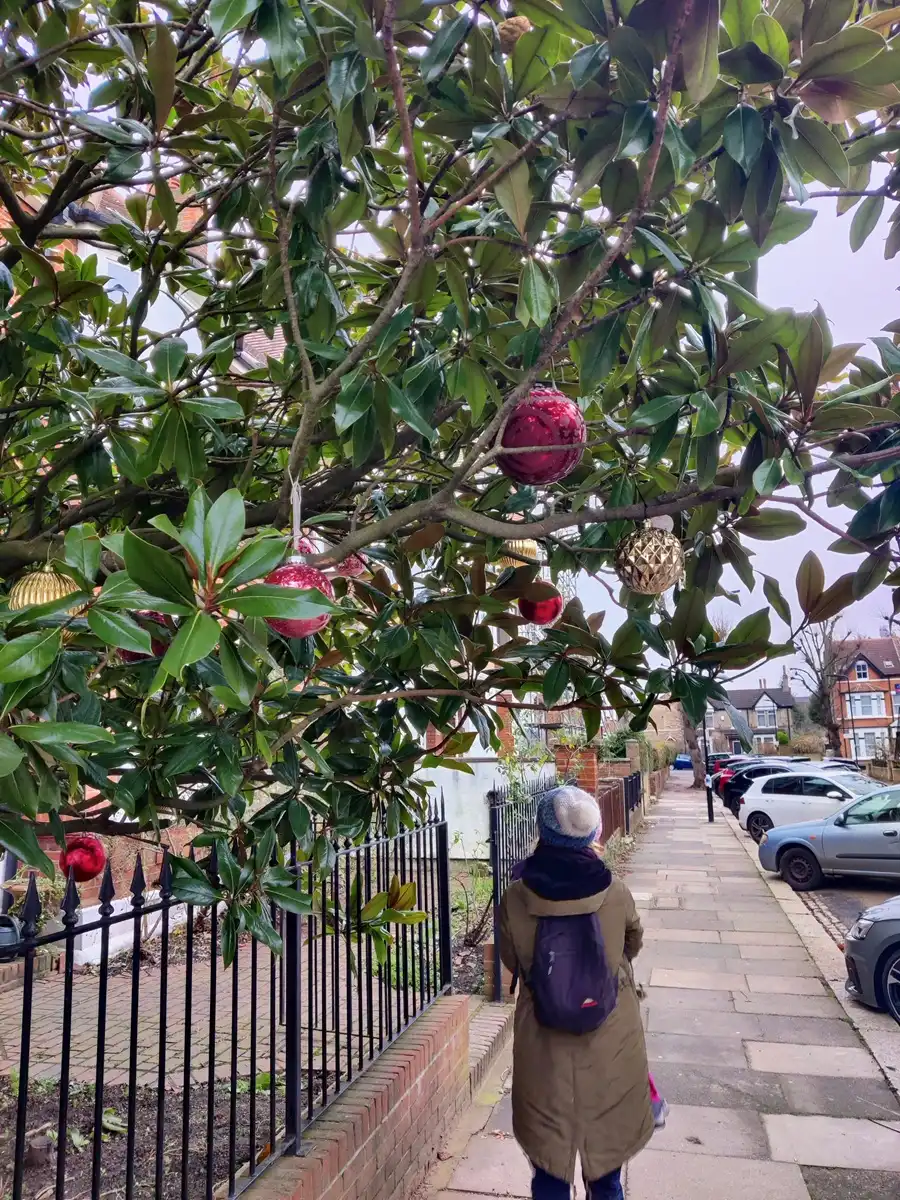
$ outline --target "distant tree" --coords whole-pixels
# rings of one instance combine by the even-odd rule
[[[796,646],[803,665],[796,669],[796,674],[810,692],[807,714],[810,721],[825,730],[828,744],[833,750],[840,747],[840,714],[833,701],[834,687],[844,675],[859,652],[860,642],[858,635],[839,636],[837,629],[839,618],[834,617],[807,628],[796,638]]]

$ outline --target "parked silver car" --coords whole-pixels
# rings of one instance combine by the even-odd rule
[[[858,801],[847,804],[838,812],[824,819],[782,825],[763,834],[759,846],[759,860],[764,869],[779,873],[795,891],[808,891],[820,886],[825,876],[849,875],[886,878],[900,880],[900,787],[889,787],[875,792]]]
[[[845,943],[845,959],[848,977],[845,986],[848,994],[868,1006],[886,1011],[900,1024],[900,895],[862,912],[850,930]]]

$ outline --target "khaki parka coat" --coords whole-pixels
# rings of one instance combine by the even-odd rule
[[[623,883],[615,879],[607,889],[580,900],[554,901],[541,898],[520,880],[511,884],[501,900],[500,953],[505,967],[521,971],[514,1025],[512,1099],[514,1135],[533,1165],[560,1179],[574,1183],[577,1153],[585,1179],[596,1180],[620,1167],[647,1145],[654,1129],[649,1090],[647,1057],[638,996],[630,962],[642,947],[643,932],[632,895]],[[538,917],[582,914],[597,912],[610,969],[618,974],[619,990],[617,1006],[600,1028],[590,1034],[576,1035],[540,1026],[536,1018],[531,994],[521,975],[527,976],[531,967]]]

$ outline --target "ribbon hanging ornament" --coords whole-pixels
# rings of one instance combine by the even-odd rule
[[[295,589],[318,590],[330,600],[334,600],[334,589],[328,577],[319,569],[304,562],[303,556],[315,552],[315,548],[309,539],[302,535],[302,490],[299,481],[292,480],[291,493],[291,508],[292,528],[291,535],[292,553],[288,561],[271,572],[265,579],[266,584]],[[323,613],[309,618],[293,618],[267,617],[266,621],[270,628],[285,637],[300,638],[312,636],[326,627],[330,619],[330,614]]]

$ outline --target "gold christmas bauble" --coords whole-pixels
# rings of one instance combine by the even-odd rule
[[[520,567],[525,565],[520,559],[528,559],[537,563],[540,559],[540,548],[535,541],[528,539],[518,539],[505,542],[505,548],[513,555],[519,556],[515,558],[505,555],[500,558],[501,565],[505,567]]]
[[[615,569],[623,584],[636,593],[647,595],[659,595],[674,585],[681,576],[684,566],[684,553],[679,539],[672,533],[646,524],[621,540],[615,551]]]
[[[79,585],[71,578],[58,572],[50,562],[42,567],[23,576],[11,588],[8,599],[10,611],[19,611],[29,607],[46,604],[79,591]],[[73,636],[72,631],[65,630],[62,637],[66,642]],[[82,605],[76,605],[66,611],[71,614],[77,613]]]

